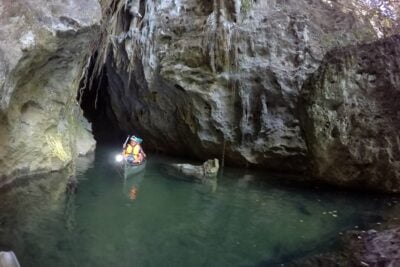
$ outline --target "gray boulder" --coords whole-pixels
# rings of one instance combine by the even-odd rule
[[[363,45],[334,50],[325,57],[324,62],[319,69],[305,85],[302,92],[301,110],[302,116],[302,124],[306,137],[306,141],[311,162],[310,168],[317,179],[334,184],[392,192],[400,192],[400,34],[390,38]]]

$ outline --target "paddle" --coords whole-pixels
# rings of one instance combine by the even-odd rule
[[[126,140],[123,145],[123,149],[125,149],[125,148],[130,137],[130,136],[129,134]]]
[[[121,162],[122,162],[124,158],[123,157],[121,154],[117,154],[115,157],[116,162],[120,163]],[[130,137],[130,136],[129,134],[126,140],[123,145],[122,149],[124,150]]]

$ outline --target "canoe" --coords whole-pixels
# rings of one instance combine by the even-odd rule
[[[140,164],[135,164],[135,165],[125,162],[124,171],[125,177],[126,177],[137,174],[141,172],[145,169],[146,165],[146,160],[145,160]]]
[[[20,267],[20,265],[13,251],[7,251],[9,252],[4,251],[0,251],[0,267]]]

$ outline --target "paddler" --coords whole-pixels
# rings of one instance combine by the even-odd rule
[[[143,140],[142,139],[135,136],[130,137],[130,141],[125,148],[123,152],[123,155],[127,162],[133,164],[140,164],[146,157],[146,155],[143,150],[140,144]]]

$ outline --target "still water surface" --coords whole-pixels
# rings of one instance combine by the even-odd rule
[[[178,177],[170,176],[163,171],[162,164],[173,159],[151,156],[144,173],[125,179],[113,164],[111,155],[115,154],[111,149],[99,148],[94,163],[81,162],[77,172],[79,184],[76,194],[66,194],[66,176],[54,174],[50,177],[39,179],[34,182],[24,182],[19,186],[2,189],[0,193],[0,249],[11,249],[15,251],[23,267],[28,266],[195,266],[274,266],[290,260],[317,252],[334,244],[339,232],[379,221],[386,201],[366,195],[333,192],[314,188],[300,188],[286,183],[282,184],[277,180],[281,179],[265,173],[225,168],[223,175],[215,182],[197,183]]]

